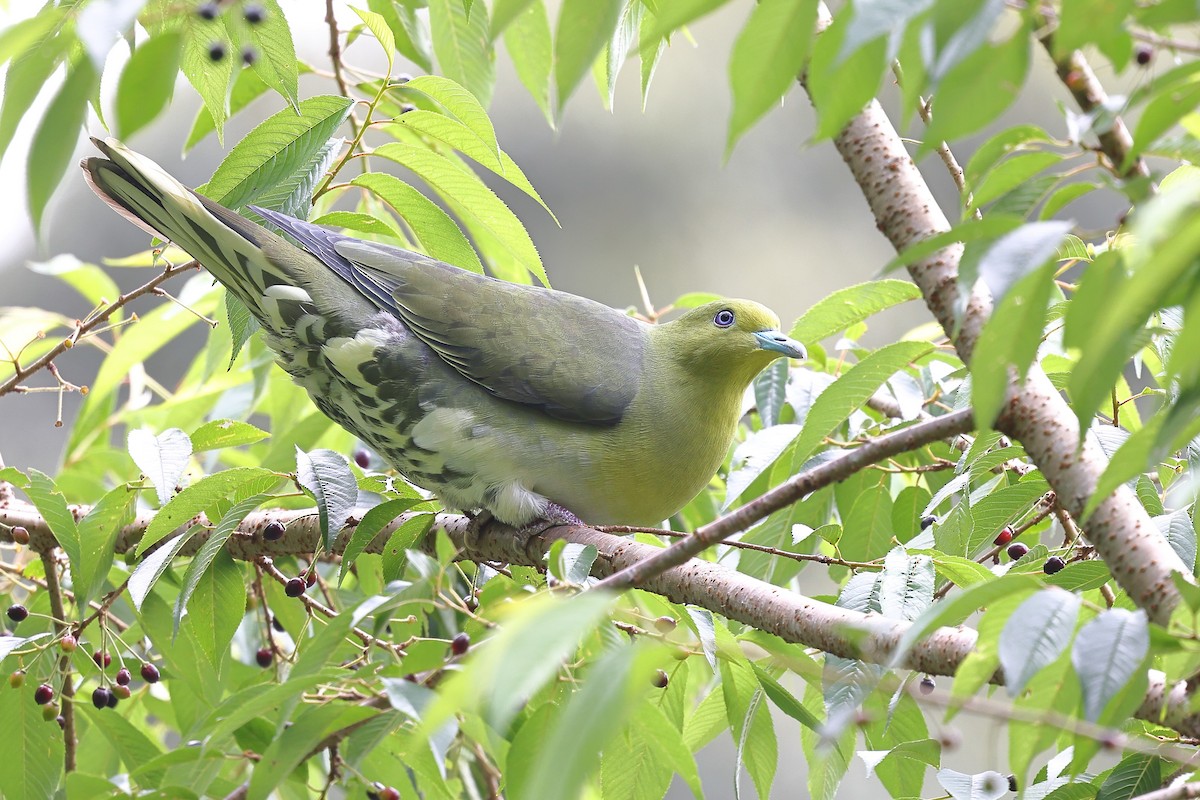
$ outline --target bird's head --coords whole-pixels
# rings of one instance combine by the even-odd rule
[[[781,332],[779,317],[769,309],[753,301],[741,300],[722,300],[699,306],[671,322],[659,327],[672,357],[686,366],[690,373],[705,376],[721,376],[726,380],[736,380],[743,387],[774,359],[784,356],[801,359],[807,357],[804,347]]]

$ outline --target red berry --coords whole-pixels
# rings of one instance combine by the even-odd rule
[[[54,697],[54,689],[48,684],[42,684],[35,690],[34,699],[38,705],[45,705],[51,702]]]
[[[107,688],[102,686],[96,688],[92,694],[92,701],[94,706],[98,709],[102,709],[108,707],[111,693]]]
[[[1073,91],[1082,91],[1085,87],[1085,79],[1083,73],[1077,70],[1070,70],[1065,77],[1064,81],[1069,89]]]
[[[122,699],[128,699],[131,695],[131,689],[126,685],[118,684],[113,686],[111,690],[115,697]]]
[[[98,668],[104,669],[111,665],[112,658],[110,653],[106,651],[94,651],[92,658]]]
[[[9,684],[13,689],[20,688],[24,683],[26,672],[23,670],[17,670],[9,675]]]
[[[923,695],[930,695],[936,689],[936,684],[933,678],[927,675],[921,679],[918,685],[919,692]]]
[[[142,664],[140,671],[142,679],[149,683],[155,683],[159,681],[160,677],[159,671],[155,665],[147,662]]]
[[[18,544],[25,545],[29,544],[30,540],[30,535],[28,530],[22,526],[16,526],[12,528],[12,537],[14,542]]]
[[[316,575],[315,570],[308,572],[305,576],[305,584],[306,588],[310,588],[314,586],[316,582]]]
[[[994,544],[998,546],[1006,545],[1012,541],[1014,533],[1011,527],[1006,525],[1000,531],[994,540]]]
[[[657,669],[652,679],[652,685],[660,689],[668,687],[669,679],[668,673],[661,669]]]
[[[267,541],[276,541],[282,538],[285,534],[286,530],[283,524],[277,521],[271,521],[263,528],[263,539]]]
[[[288,597],[298,597],[304,594],[306,588],[305,579],[300,577],[293,577],[288,580],[285,585],[285,592]]]
[[[1065,568],[1065,562],[1061,557],[1055,556],[1051,556],[1045,563],[1043,569],[1046,575],[1053,575]]]
[[[62,651],[67,653],[74,652],[77,648],[78,642],[75,636],[71,634],[67,634],[62,637],[59,644]]]
[[[116,683],[119,685],[126,686],[131,682],[131,672],[126,668],[122,667],[115,676]]]
[[[18,623],[26,619],[29,613],[26,607],[18,604],[14,604],[7,609],[7,617],[14,622]]]
[[[263,668],[267,668],[272,665],[274,656],[272,649],[268,647],[264,647],[257,650],[255,656],[256,663]]]
[[[380,800],[400,800],[400,793],[394,788],[389,786],[382,789],[379,793]]]
[[[1029,552],[1029,548],[1025,544],[1018,542],[1010,544],[1007,550],[1007,553],[1010,559],[1015,561],[1023,557]]]
[[[354,461],[360,468],[365,469],[370,465],[370,455],[367,450],[360,448],[355,451],[354,456]]]
[[[451,651],[456,656],[462,656],[468,652],[470,645],[470,636],[464,632],[457,635],[451,640]]]

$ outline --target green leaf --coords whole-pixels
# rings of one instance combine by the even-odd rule
[[[27,175],[28,201],[34,228],[39,230],[44,211],[51,195],[62,179],[71,160],[82,128],[86,120],[88,101],[100,80],[90,59],[81,56],[74,61],[68,71],[66,80],[51,102],[34,135],[29,153],[29,167]]]
[[[1084,717],[1089,721],[1096,722],[1109,702],[1143,666],[1149,650],[1149,627],[1144,612],[1113,608],[1107,610],[1081,628],[1076,638],[1071,657],[1082,688]]]
[[[973,50],[940,81],[937,91],[937,109],[928,127],[922,148],[927,151],[942,141],[952,142],[981,129],[1000,115],[1012,102],[1025,81],[1030,59],[1030,36],[1021,28],[1006,41],[995,44],[987,43]]]
[[[376,236],[388,237],[394,239],[399,238],[398,231],[386,222],[376,217],[366,213],[343,211],[332,211],[310,221],[314,224],[323,226],[340,228]]]
[[[0,99],[0,157],[4,154],[18,126],[71,45],[72,37],[65,34],[55,32],[36,37],[33,43],[10,64],[6,73],[3,95]]]
[[[226,419],[210,420],[195,430],[190,436],[192,447],[195,452],[252,444],[268,437],[268,433],[246,422]]]
[[[137,492],[122,484],[106,493],[79,523],[80,555],[79,563],[73,567],[78,571],[73,575],[77,607],[81,615],[88,613],[87,601],[98,594],[104,585],[114,558],[116,544],[123,527],[133,519]]]
[[[156,582],[165,572],[173,559],[188,541],[193,536],[203,528],[197,524],[191,526],[181,534],[171,539],[141,560],[134,569],[128,581],[129,596],[138,611],[142,611],[144,604]]]
[[[554,54],[557,115],[561,118],[567,100],[591,67],[607,42],[611,39],[620,19],[621,12],[624,4],[623,0],[562,0],[557,21],[554,44]]]
[[[223,303],[225,307],[231,342],[231,351],[229,367],[233,365],[246,342],[261,326],[238,297],[226,290],[223,294]]]
[[[795,719],[803,725],[813,730],[820,730],[821,720],[801,704],[799,700],[772,676],[756,663],[750,662],[755,674],[758,679],[763,690],[780,711]]]
[[[4,64],[10,59],[19,57],[29,52],[35,44],[48,35],[57,25],[65,9],[47,2],[38,14],[10,25],[0,33],[0,64]]]
[[[447,78],[433,75],[417,76],[402,86],[404,92],[417,91],[434,101],[448,112],[449,117],[459,122],[479,139],[490,157],[481,158],[473,153],[466,153],[485,166],[496,171],[492,165],[502,156],[492,123],[480,101],[462,86]],[[399,122],[406,123],[408,115],[404,115]],[[507,170],[507,164],[500,163],[501,170]]]
[[[326,737],[345,728],[356,726],[381,712],[368,706],[350,704],[306,705],[289,721],[290,725],[273,737],[252,772],[246,794],[247,800],[264,800],[274,794],[277,787],[284,785],[287,778]]]
[[[166,504],[174,493],[175,488],[187,467],[193,451],[193,445],[186,433],[177,428],[170,428],[157,436],[143,429],[129,431],[127,438],[127,447],[134,462],[156,489],[160,506]]]
[[[1034,676],[1043,668],[1056,661],[1067,648],[1074,630],[1081,602],[1077,595],[1057,588],[1048,588],[1027,598],[1007,620],[998,640],[998,653],[1004,672],[1006,687],[1010,697],[1018,696]]]
[[[554,116],[551,104],[551,77],[553,62],[553,45],[549,19],[544,4],[540,1],[531,3],[504,30],[504,42],[518,77],[538,105],[548,122],[554,125]],[[496,10],[497,15],[500,9],[498,4]]]
[[[790,334],[791,338],[806,344],[816,344],[827,337],[841,332],[878,312],[904,302],[920,298],[922,294],[916,285],[908,281],[890,279],[867,282],[837,290],[815,303],[793,324]]]
[[[867,44],[845,59],[840,58],[841,44],[845,35],[849,15],[838,14],[830,27],[817,37],[812,49],[812,56],[807,72],[809,95],[818,114],[818,125],[814,135],[815,140],[827,139],[837,135],[873,98],[879,88],[887,59],[888,49],[887,43],[881,40]]]
[[[729,65],[733,101],[725,157],[729,157],[738,139],[785,96],[797,82],[808,56],[817,14],[817,4],[807,0],[763,0],[754,7],[749,19],[735,42]]]
[[[968,210],[978,209],[1021,186],[1048,167],[1059,164],[1064,158],[1060,154],[1042,151],[1016,153],[988,172],[972,191]]]
[[[241,70],[236,77],[229,98],[229,117],[235,115],[264,93],[270,88],[254,70]],[[183,148],[185,154],[207,135],[215,130],[213,118],[206,106],[200,106]],[[303,64],[298,64],[299,72],[303,74],[311,72],[311,68]]]
[[[36,469],[28,469],[28,483],[21,487],[47,524],[59,546],[68,556],[72,569],[79,569],[81,565],[81,538],[75,518],[67,504],[66,499],[49,476]]]
[[[533,5],[543,5],[539,0],[496,0],[492,5],[491,32],[493,40],[506,32],[509,26],[514,23]]]
[[[340,586],[357,558],[382,530],[391,522],[418,503],[423,502],[418,498],[396,498],[382,503],[370,509],[355,527],[343,550],[338,580]]]
[[[116,119],[119,136],[126,139],[152,121],[165,109],[173,94],[182,45],[179,35],[172,32],[149,38],[134,51],[121,73],[117,88],[116,107]]]
[[[1154,517],[1153,520],[1165,538],[1175,551],[1186,568],[1189,574],[1194,574],[1195,570],[1197,554],[1197,535],[1193,521],[1188,509],[1181,509],[1174,512]]]
[[[299,66],[297,62],[294,44],[286,18],[277,0],[254,0],[262,11],[262,20],[254,24],[245,23],[243,14],[227,13],[222,15],[231,40],[236,44],[240,54],[251,48],[257,57],[253,60],[252,69],[264,83],[272,88],[287,100],[293,109],[297,109]]]
[[[201,97],[211,117],[219,139],[223,136],[223,125],[229,115],[229,93],[238,51],[221,16],[211,21],[196,13],[178,13],[176,6],[177,0],[151,0],[142,16],[152,36],[158,36],[168,32],[178,32],[184,41],[179,67]],[[223,48],[223,57],[213,61],[209,51],[215,44]]]
[[[234,209],[252,203],[310,162],[325,146],[334,132],[349,116],[354,101],[344,97],[324,95],[307,98],[299,104],[299,113],[286,109],[273,115],[257,126],[234,147],[218,167],[211,180],[196,190],[224,206]]]
[[[921,616],[933,604],[935,575],[932,559],[925,555],[906,553],[903,547],[896,547],[889,551],[884,560],[884,568],[879,579],[879,601],[881,613],[886,617],[911,621]]]
[[[1096,800],[1127,800],[1152,793],[1163,785],[1162,760],[1156,756],[1140,753],[1133,753],[1123,759],[1108,775],[1100,787]]]
[[[245,491],[246,487],[263,486],[263,492],[278,482],[279,478],[273,471],[256,467],[237,467],[206,476],[179,492],[156,514],[137,546],[136,555],[141,556],[152,546],[196,515],[240,489]]]
[[[186,622],[191,626],[196,642],[214,670],[219,670],[223,659],[228,656],[230,643],[246,611],[247,595],[241,571],[227,550],[214,548],[212,566],[190,577],[194,580]]]
[[[388,65],[388,75],[390,76],[394,66],[394,55],[396,48],[395,37],[388,25],[387,20],[382,16],[371,11],[365,11],[357,8],[351,7],[354,12],[360,17],[378,41],[386,56]]]
[[[1007,127],[984,142],[972,155],[964,169],[964,177],[970,191],[979,184],[982,178],[1000,159],[1012,152],[1022,150],[1027,145],[1034,142],[1051,142],[1052,138],[1039,126],[1026,124]]]
[[[430,40],[429,15],[423,4],[394,2],[394,0],[367,0],[368,9],[384,18],[393,35],[397,51],[426,72],[432,72],[432,44]]]
[[[64,742],[62,733],[56,725],[48,724],[42,717],[42,709],[32,700],[37,682],[28,680],[19,691],[6,687],[0,694],[0,719],[4,720],[7,741],[5,757],[0,760],[0,794],[7,798],[29,798],[30,800],[55,797],[63,775]]]
[[[468,14],[460,0],[429,0],[429,11],[434,51],[436,55],[440,72],[472,93],[483,107],[490,105],[495,81],[495,55],[492,47],[486,6],[481,2]]]
[[[222,584],[229,584],[236,579],[240,585],[240,574],[231,562],[214,568],[223,570],[223,575],[210,575],[210,570],[219,557],[229,558],[224,546],[248,514],[268,499],[268,495],[256,494],[234,505],[220,520],[196,555],[192,559],[184,575],[173,614],[174,628],[176,635],[194,594],[201,591],[207,604],[187,616],[193,620],[193,630],[214,667],[219,666],[220,654],[229,645],[223,634],[227,631],[233,637],[228,624],[236,610],[239,623],[244,608],[245,592],[234,591],[233,596],[242,598],[241,608],[219,594],[214,598],[213,593]],[[231,628],[236,629],[237,621]]]
[[[786,394],[788,370],[788,360],[780,358],[776,360],[754,379],[753,386],[757,410],[764,427],[770,427],[778,424],[780,415],[786,404]]]
[[[120,290],[110,276],[98,266],[81,261],[73,255],[61,254],[46,261],[33,261],[27,262],[28,269],[38,274],[52,276],[72,287],[93,305],[110,302],[120,296]],[[110,317],[111,321],[116,322],[123,319],[123,309],[116,309]]]
[[[931,346],[924,342],[897,342],[874,351],[850,368],[818,396],[803,423],[803,429],[794,446],[792,457],[793,467],[798,466],[810,457],[825,437],[829,435],[856,410],[862,407],[880,386],[894,374],[930,351]]]
[[[746,768],[760,797],[770,797],[778,759],[778,745],[770,713],[763,701],[765,693],[748,662],[737,663],[723,660],[720,664],[721,685],[731,732],[737,745],[736,758],[736,769]]]
[[[885,487],[874,487],[857,495],[844,519],[845,533],[837,545],[844,558],[865,561],[881,557],[890,549],[892,536],[891,520],[893,507],[891,495]]]
[[[102,737],[102,741],[111,746],[113,751],[129,772],[164,753],[159,745],[141,730],[119,713],[106,713],[107,709],[99,710],[90,707],[90,703],[80,703],[75,704],[76,712],[83,714],[89,727],[93,727]],[[162,770],[145,774],[144,779],[148,784],[163,777]]]
[[[325,552],[332,552],[333,540],[342,529],[356,504],[358,492],[357,483],[346,461],[340,454],[328,449],[321,449],[306,453],[296,446],[297,468],[297,482],[313,497],[317,504]]]
[[[996,238],[1017,229],[1025,223],[1024,218],[1016,215],[990,214],[980,219],[970,218],[956,225],[951,229],[920,240],[909,246],[890,261],[883,269],[885,274],[901,267],[908,266],[931,256],[950,245]]]
[[[641,45],[654,44],[659,40],[670,36],[673,32],[703,16],[708,15],[731,0],[675,0],[671,2],[663,2],[659,1],[652,10],[655,16],[655,24],[646,32],[642,32]]]
[[[521,266],[545,285],[549,283],[535,246],[518,218],[473,172],[459,167],[444,157],[424,149],[401,143],[388,143],[376,148],[374,154],[397,162],[414,172],[434,190],[462,211],[460,215],[472,220],[493,237]]]
[[[421,248],[430,256],[470,271],[483,274],[483,267],[476,252],[455,221],[438,206],[416,189],[392,175],[376,172],[370,172],[357,175],[350,183],[369,190],[394,209],[408,224]]]

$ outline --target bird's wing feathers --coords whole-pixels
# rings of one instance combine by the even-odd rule
[[[256,208],[256,212],[278,226],[384,311],[394,314],[458,373],[501,398],[537,407],[558,419],[602,425],[618,423],[637,394],[644,355],[645,325],[602,304],[569,294],[514,284],[472,273],[416,253],[340,235],[293,218]]]

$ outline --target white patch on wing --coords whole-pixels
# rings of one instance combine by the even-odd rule
[[[373,395],[377,389],[365,380],[360,369],[362,364],[374,359],[374,350],[385,342],[385,333],[377,329],[362,329],[353,337],[336,337],[328,340],[322,347],[322,352],[330,363],[345,380],[353,384],[368,389]]]

